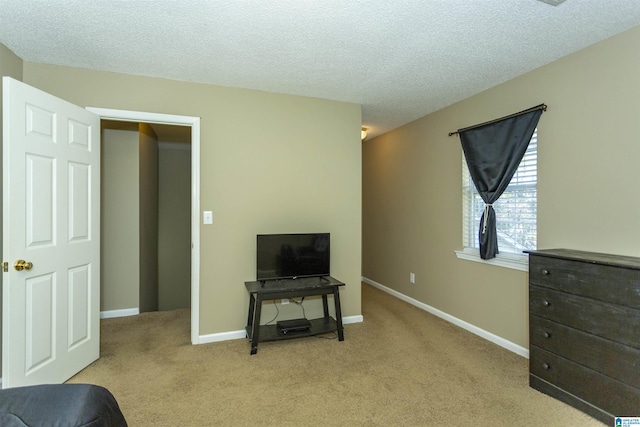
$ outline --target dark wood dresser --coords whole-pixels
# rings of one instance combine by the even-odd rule
[[[562,249],[527,251],[529,258],[530,386],[562,401],[612,426],[615,416],[640,416],[640,258],[619,256]]]

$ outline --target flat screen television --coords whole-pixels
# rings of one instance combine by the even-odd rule
[[[298,234],[257,234],[257,263],[256,276],[259,281],[308,277],[330,276],[330,233],[300,233]]]

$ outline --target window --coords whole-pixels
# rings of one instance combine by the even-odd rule
[[[526,256],[522,255],[523,250],[536,249],[537,245],[537,128],[529,144],[528,148],[520,164],[509,185],[502,195],[494,205],[494,209],[496,213],[499,253],[498,258],[516,260],[519,265],[510,267],[524,269],[520,264],[527,263]],[[471,257],[476,254],[479,261],[478,249],[479,247],[478,236],[481,216],[484,210],[484,202],[478,194],[472,181],[463,154],[463,244],[465,248],[464,253]],[[459,257],[466,259],[470,258],[459,253]]]

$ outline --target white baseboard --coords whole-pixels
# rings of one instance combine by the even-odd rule
[[[362,315],[357,315],[355,316],[351,316],[343,317],[342,321],[343,323],[343,325],[356,323],[360,323],[364,321],[364,319]]]
[[[140,314],[139,312],[139,308],[131,308],[129,309],[123,309],[106,311],[102,311],[100,314],[101,319],[121,317],[131,316]]]
[[[231,331],[198,336],[198,341],[192,344],[203,344],[238,339],[242,339],[246,337],[246,333],[244,329],[243,330]],[[129,309],[125,309],[104,311],[99,314],[101,319],[121,317],[131,316],[140,314],[139,312],[139,308],[133,308]],[[357,315],[355,316],[351,316],[343,317],[343,324],[347,324],[363,322],[363,315]]]
[[[237,339],[242,339],[246,338],[246,330],[236,330],[238,331],[233,331],[203,335],[199,336],[199,341],[195,344],[203,344],[223,341]],[[355,316],[351,316],[343,317],[343,325],[348,324],[354,323],[358,323],[363,321],[363,315],[357,315]]]
[[[242,339],[246,337],[246,330],[236,330],[238,331],[233,331],[218,333],[204,335],[200,335],[197,344],[203,344],[224,341],[238,339]]]
[[[466,330],[487,340],[496,344],[525,358],[529,358],[529,350],[523,347],[462,320],[426,304],[412,298],[365,277],[362,277],[362,281],[383,291],[406,302],[432,314]]]

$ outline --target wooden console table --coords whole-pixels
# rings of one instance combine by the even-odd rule
[[[339,292],[339,287],[346,285],[330,276],[292,279],[245,282],[245,286],[250,294],[250,298],[247,324],[246,328],[247,336],[251,341],[251,349],[250,354],[256,354],[258,343],[262,341],[268,341],[316,335],[337,331],[339,342],[344,340],[343,328]],[[308,319],[310,323],[310,329],[292,334],[283,334],[279,332],[276,325],[260,325],[261,307],[264,300],[286,299],[307,296],[322,296],[324,317],[313,319]],[[327,295],[333,295],[336,319],[329,315]]]

